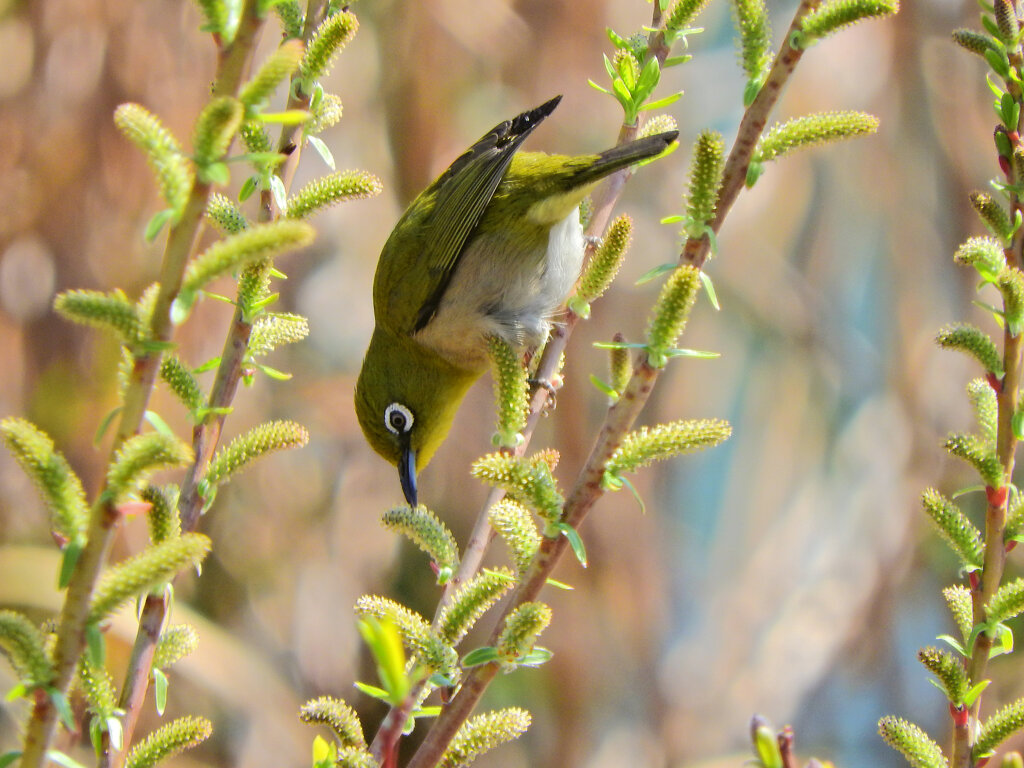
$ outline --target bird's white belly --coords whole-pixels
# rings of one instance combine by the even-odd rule
[[[518,348],[533,348],[542,343],[548,332],[551,319],[564,301],[579,275],[584,253],[584,238],[577,208],[550,229],[545,253],[533,255],[510,247],[509,243],[493,236],[478,236],[462,256],[434,317],[415,337],[418,342],[436,351],[454,365],[467,369],[482,369],[488,365],[486,346],[488,336],[499,336]]]

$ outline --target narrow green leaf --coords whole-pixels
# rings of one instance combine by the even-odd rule
[[[153,242],[161,230],[167,223],[175,218],[176,213],[171,207],[158,212],[152,216],[145,228],[144,235],[145,242]]]
[[[168,677],[161,669],[155,668],[152,671],[154,686],[154,700],[156,709],[159,715],[163,715],[166,708],[168,685]]]
[[[313,148],[325,163],[332,171],[336,171],[336,166],[334,158],[329,148],[324,141],[317,137],[312,135],[307,135],[306,140]]]
[[[462,658],[461,663],[463,667],[469,668],[497,661],[498,657],[498,653],[496,648],[492,646],[484,646],[473,650],[468,653]]]

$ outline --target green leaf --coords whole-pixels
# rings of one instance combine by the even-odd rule
[[[1024,412],[1020,411],[1015,411],[1011,419],[1011,424],[1013,433],[1017,440],[1024,440]]]
[[[46,754],[48,759],[66,768],[86,768],[83,764],[75,760],[63,752],[56,750],[48,750]],[[69,731],[73,725],[69,722]]]
[[[269,180],[269,186],[276,205],[279,209],[284,210],[287,208],[287,193],[280,177],[275,174],[271,174]]]
[[[242,185],[239,192],[239,201],[244,202],[256,191],[259,189],[260,183],[260,177],[256,175],[248,177]]]
[[[69,583],[76,564],[83,550],[83,543],[76,541],[70,541],[65,547],[62,553],[61,566],[59,577],[59,588],[63,589],[67,587]]]
[[[53,688],[48,688],[46,691],[58,714],[61,723],[70,731],[74,731],[74,717],[69,703],[65,694]]]
[[[678,266],[678,262],[669,262],[657,266],[646,272],[634,283],[638,286],[645,284],[666,273],[672,272]]]
[[[721,309],[713,284],[711,277],[707,273],[702,270],[699,274],[700,279],[710,302],[712,306],[716,311]]]
[[[574,528],[566,523],[559,523],[555,526],[560,533],[565,536],[576,558],[585,569],[587,566],[587,557],[584,545],[578,531]]]
[[[317,137],[312,135],[307,135],[306,140],[313,148],[325,163],[332,171],[336,171],[336,166],[334,158],[329,148],[324,141]]]
[[[169,437],[176,437],[173,430],[155,411],[147,410],[144,413],[144,418],[156,431]]]
[[[275,380],[286,381],[292,379],[292,374],[280,371],[264,364],[256,364],[256,368],[257,368],[270,378]]]
[[[619,393],[612,387],[600,379],[596,375],[592,374],[590,376],[590,381],[599,391],[608,396],[614,398],[618,397]]]
[[[97,624],[91,623],[85,627],[85,633],[88,657],[91,665],[97,668],[102,668],[105,663],[105,639]]]
[[[101,421],[94,439],[94,444],[99,444],[108,428],[109,428],[114,419],[122,410],[122,406],[118,406],[111,410]]]
[[[388,620],[381,621],[371,616],[359,620],[357,624],[359,631],[375,659],[379,676],[388,696],[387,701],[393,705],[400,705],[408,694],[410,685],[405,673],[406,659],[400,634],[394,623]]]
[[[154,687],[154,700],[156,709],[159,715],[163,715],[166,708],[168,685],[168,677],[161,669],[155,668],[152,671]]]
[[[469,668],[493,662],[498,660],[498,653],[496,648],[492,646],[485,646],[473,650],[468,653],[462,658],[461,663],[463,667]]]
[[[221,359],[220,357],[215,357],[195,368],[193,372],[197,374],[216,369],[220,365]]]
[[[970,688],[964,697],[963,705],[966,707],[971,707],[980,694],[988,687],[992,680],[983,680]]]
[[[961,642],[952,636],[947,634],[940,634],[935,638],[939,641],[947,643],[949,645],[961,655],[967,657],[969,654],[966,649],[961,643]]]
[[[554,656],[553,652],[548,649],[541,647],[535,647],[532,651],[524,656],[520,657],[517,661],[517,666],[538,667],[550,660]]]
[[[5,697],[5,701],[11,702],[23,697],[27,698],[28,690],[26,686],[22,683],[17,683],[9,690]]]
[[[20,750],[14,750],[0,755],[0,768],[6,768],[19,758],[21,757],[22,753]]]
[[[354,685],[365,694],[379,700],[389,703],[390,701],[390,694],[382,688],[358,681],[354,681]]]
[[[659,109],[666,107],[674,103],[680,99],[684,92],[680,91],[662,98],[646,103],[639,108],[640,111],[647,111]]]
[[[220,161],[216,161],[203,166],[198,169],[200,178],[210,183],[225,186],[230,183],[230,171],[227,164]]]
[[[721,357],[721,353],[709,351],[705,351],[682,348],[676,348],[674,349],[666,350],[662,353],[668,358],[681,357],[690,357],[702,359],[715,359]]]
[[[153,215],[147,224],[144,233],[144,238],[146,242],[153,242],[164,226],[176,216],[175,211],[170,208],[159,211]]]
[[[574,587],[566,583],[550,578],[546,579],[546,584],[555,588],[567,591],[574,591]]]

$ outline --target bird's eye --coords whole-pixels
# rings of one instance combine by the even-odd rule
[[[384,415],[385,425],[389,431],[397,435],[402,435],[407,433],[411,430],[414,420],[412,412],[405,406],[396,402],[389,405],[385,410]]]

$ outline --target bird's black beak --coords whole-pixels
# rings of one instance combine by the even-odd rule
[[[412,507],[417,507],[416,460],[416,451],[408,446],[403,449],[398,462],[398,468],[401,485],[404,495],[408,503]]]

